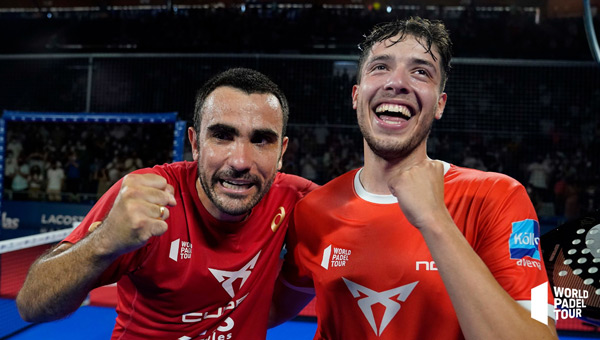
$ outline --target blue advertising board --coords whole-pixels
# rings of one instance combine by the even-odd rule
[[[89,204],[64,203],[50,202],[22,201],[4,201],[1,216],[0,240],[31,235],[51,231],[72,227],[82,221],[93,205]]]

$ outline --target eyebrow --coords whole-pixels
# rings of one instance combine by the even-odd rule
[[[414,57],[409,60],[409,64],[422,65],[431,68],[436,71],[436,73],[439,71],[435,64],[428,60],[421,58]],[[383,55],[378,55],[367,60],[367,61],[364,66],[369,66],[377,62],[382,61],[386,62],[392,60],[393,58],[391,55],[387,54],[381,54]]]
[[[234,127],[222,123],[218,123],[208,127],[207,130],[211,133],[223,133],[235,136],[240,136],[240,131]],[[251,139],[253,137],[259,136],[267,138],[275,138],[273,139],[279,138],[279,134],[272,129],[266,128],[262,129],[257,129],[252,131]]]
[[[252,136],[253,137],[260,137],[272,140],[276,140],[280,137],[278,133],[275,131],[271,129],[258,129],[253,131]]]
[[[388,61],[392,59],[391,55],[387,54],[381,54],[383,55],[378,55],[367,60],[368,61],[364,64],[367,66],[379,61]]]
[[[238,137],[239,133],[238,129],[228,125],[218,123],[207,127],[207,130],[211,133],[224,133],[234,135]]]
[[[418,65],[423,65],[432,68],[437,71],[437,66],[428,60],[419,58],[412,58],[411,61],[411,63]]]

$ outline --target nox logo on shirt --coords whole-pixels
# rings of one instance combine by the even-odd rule
[[[222,286],[228,294],[232,297],[234,297],[235,293],[233,286],[233,284],[237,279],[241,279],[241,284],[240,282],[239,288],[241,288],[251,274],[251,270],[255,266],[261,252],[260,250],[247,264],[237,271],[228,271],[209,268],[209,270]]]
[[[531,219],[524,220],[512,223],[512,232],[509,240],[510,258],[518,260],[528,256],[533,259],[540,260],[540,255],[538,246],[540,238],[538,222]]]
[[[396,301],[404,302],[418,283],[418,281],[382,292],[375,291],[342,277],[346,285],[354,298],[360,298],[361,294],[366,296],[357,300],[357,303],[376,335],[379,337],[401,308],[400,304]],[[376,304],[381,304],[386,308],[381,321],[376,322],[372,308]]]

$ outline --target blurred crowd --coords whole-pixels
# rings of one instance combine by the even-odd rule
[[[7,129],[4,182],[4,199],[92,203],[120,178],[130,172],[140,168],[171,161],[172,143],[165,140],[172,140],[172,125],[127,124],[117,125],[93,124],[81,129],[79,124],[13,124]],[[444,160],[459,166],[504,173],[517,179],[526,187],[540,216],[571,219],[598,208],[600,201],[600,176],[598,172],[600,143],[600,124],[597,124],[593,134],[593,142],[588,144],[580,142],[566,146],[550,135],[538,135],[525,138],[517,136],[491,137],[481,133],[462,135],[433,127],[427,150],[431,158]],[[331,124],[324,121],[315,125],[292,124],[288,129],[290,141],[284,160],[283,172],[299,175],[321,184],[362,165],[362,140],[358,127]],[[186,142],[185,160],[192,160],[189,146]]]
[[[34,200],[93,203],[112,185],[122,177],[133,170],[166,162],[171,159],[172,141],[166,142],[162,138],[173,134],[173,126],[159,125],[119,124],[86,124],[82,130],[82,124],[10,123],[7,130],[4,166],[4,199],[13,200]],[[153,138],[160,135],[161,139]]]

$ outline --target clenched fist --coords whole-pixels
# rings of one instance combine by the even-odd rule
[[[108,215],[98,230],[102,235],[104,248],[107,254],[118,255],[132,251],[141,247],[153,236],[158,236],[164,233],[168,227],[166,221],[169,216],[169,209],[165,206],[174,206],[176,202],[174,195],[174,188],[161,176],[154,174],[130,174],[124,177],[120,190]]]
[[[441,219],[450,217],[444,202],[444,171],[442,162],[428,159],[403,171],[398,170],[388,181],[388,187],[392,194],[397,197],[400,206],[405,216],[412,225],[419,229],[426,228],[433,225]]]

